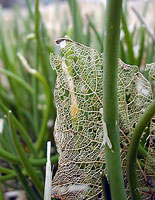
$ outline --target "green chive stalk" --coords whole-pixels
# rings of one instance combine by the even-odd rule
[[[105,175],[103,173],[101,177],[102,186],[102,190],[104,198],[104,200],[111,200],[111,197],[109,184]]]
[[[153,102],[152,102],[144,113],[139,120],[135,128],[135,130],[132,136],[129,147],[127,157],[127,173],[129,185],[131,196],[132,200],[140,200],[142,199],[141,196],[139,189],[137,176],[136,169],[137,154],[140,141],[140,139],[145,128],[148,124],[151,119],[155,113],[155,98]]]
[[[37,157],[38,155],[37,156],[37,151],[36,151],[30,138],[27,132],[20,122],[21,121],[18,121],[16,117],[15,118],[14,114],[12,114],[15,125],[18,130],[19,130],[20,134],[23,138],[26,143],[29,150],[29,152],[30,152],[35,156]],[[7,115],[7,114],[9,111],[5,105],[1,103],[0,102],[0,107],[3,112]]]
[[[139,66],[140,67],[142,63],[144,51],[145,36],[145,27],[143,26],[141,27],[140,40],[140,45],[139,54],[137,60],[137,66]]]
[[[119,41],[120,34],[120,23],[122,8],[122,0],[114,1],[116,0],[107,0],[106,19],[105,37],[104,52],[104,67],[103,90],[103,110],[104,122],[106,123],[108,136],[112,145],[111,150],[107,144],[105,146],[105,154],[106,166],[108,174],[108,179],[110,187],[111,196],[113,200],[119,199],[120,200],[125,200],[126,198],[125,189],[123,181],[123,177],[122,172],[120,154],[120,140],[118,128],[118,110],[117,87],[118,61],[119,46],[120,40]]]
[[[7,161],[8,162],[10,162],[20,164],[20,161],[18,157],[13,154],[12,154],[1,148],[0,149],[0,157]]]
[[[135,64],[135,60],[133,48],[133,41],[130,33],[128,29],[126,18],[124,13],[122,13],[122,25],[123,25],[122,27],[124,31],[125,35],[125,39],[127,46],[128,50],[128,54],[129,64]]]
[[[0,157],[2,158],[8,162],[15,164],[22,164],[21,161],[16,155],[12,154],[1,148],[0,149]],[[30,158],[29,161],[32,166],[37,166],[37,167],[41,166],[40,167],[45,165],[47,160],[45,159],[47,158],[37,159]],[[55,155],[51,157],[51,163],[53,164],[57,163],[59,155],[60,154],[55,154]]]
[[[0,198],[1,200],[5,200],[3,190],[2,192],[1,182],[0,180]]]
[[[32,12],[31,4],[30,0],[26,0],[27,7],[29,12],[30,17],[33,19],[34,17],[33,10]]]
[[[5,182],[12,179],[16,178],[17,175],[15,173],[11,173],[9,174],[8,174],[4,176],[0,176],[0,182],[4,183]],[[6,185],[6,184],[5,183],[5,185]],[[1,199],[1,198],[0,197],[0,199]]]
[[[12,173],[14,173],[14,171],[10,169],[0,166],[0,172],[3,173],[7,174]]]
[[[14,165],[12,166],[17,175],[18,178],[22,184],[23,187],[26,192],[26,193],[30,200],[33,200],[38,198],[36,194],[33,190],[31,186],[29,184],[26,178],[21,171],[20,167],[18,165]]]
[[[37,136],[39,132],[40,125],[39,123],[39,119],[40,115],[39,117],[38,104],[38,97],[39,89],[38,91],[39,87],[39,82],[36,77],[32,77],[32,84],[34,89],[33,102],[32,100],[33,104],[33,115],[35,130],[36,133],[34,134]],[[39,62],[39,58],[38,53],[39,53],[37,48],[37,44],[36,43],[35,54],[35,68],[38,72]]]
[[[12,79],[13,79],[21,85],[22,85],[24,89],[28,91],[32,96],[34,92],[32,87],[27,83],[19,76],[8,70],[4,69],[0,69],[0,73],[1,73],[7,76]]]
[[[87,19],[89,23],[89,25],[92,29],[93,30],[98,41],[98,43],[100,46],[99,50],[101,51],[99,52],[103,52],[103,42],[101,37],[95,26],[91,20],[89,16],[90,15],[86,15]]]
[[[28,63],[24,56],[20,53],[18,52],[17,54],[23,65],[27,71],[38,79],[42,84],[44,88],[46,97],[46,109],[44,113],[42,125],[36,142],[36,148],[37,150],[41,149],[42,146],[44,142],[45,134],[47,130],[47,124],[52,107],[52,102],[54,106],[54,104],[53,101],[54,100],[53,95],[51,92],[49,85],[46,79],[36,70],[32,68],[31,67]],[[52,121],[53,120],[54,122],[56,114],[55,109],[53,105]]]
[[[35,23],[35,34],[37,41],[39,54],[40,56],[41,65],[43,73],[46,78],[47,82],[50,83],[48,73],[48,63],[46,61],[45,49],[44,49],[40,34],[40,20],[39,5],[39,0],[35,0],[35,19],[34,17]]]
[[[29,176],[30,176],[33,183],[41,196],[42,198],[43,196],[43,185],[41,181],[39,179],[29,160],[27,157],[25,152],[23,148],[21,143],[20,142],[15,130],[13,119],[12,113],[13,112],[9,111],[8,116],[9,126],[11,135],[14,145],[16,149],[16,151],[20,159],[22,164],[26,170]]]
[[[85,37],[83,33],[83,29],[82,20],[79,7],[76,0],[68,0],[69,5],[72,17],[73,29],[73,39],[77,42],[83,43],[84,45],[85,41]]]

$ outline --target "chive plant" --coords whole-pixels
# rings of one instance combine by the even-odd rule
[[[46,28],[46,24],[39,10],[39,0],[35,0],[35,7],[33,12],[30,0],[26,0],[27,10],[27,16],[24,17],[20,8],[15,9],[16,14],[11,18],[11,23],[8,27],[3,19],[3,10],[0,6],[0,101],[0,118],[4,120],[0,137],[0,157],[1,161],[0,170],[0,200],[5,198],[2,190],[3,186],[12,187],[9,183],[9,180],[18,180],[18,184],[14,185],[15,189],[22,187],[25,191],[29,199],[42,199],[45,174],[44,169],[46,162],[46,142],[51,139],[53,152],[51,158],[51,163],[57,167],[58,155],[53,135],[56,112],[54,100],[54,90],[56,78],[56,72],[51,69],[49,61],[49,52],[55,53],[55,47],[51,41],[54,36],[49,34]],[[107,145],[105,149],[108,178],[104,175],[102,176],[103,190],[105,199],[124,199],[126,198],[122,175],[119,151],[118,117],[117,92],[117,58],[120,57],[125,63],[130,64],[138,65],[144,76],[151,81],[152,85],[154,80],[149,78],[149,73],[143,70],[146,63],[151,63],[155,60],[154,47],[154,37],[150,27],[148,27],[145,16],[148,11],[149,0],[144,7],[143,14],[140,14],[134,7],[134,11],[141,24],[139,27],[135,25],[133,30],[129,30],[127,8],[121,12],[121,0],[116,2],[111,0],[108,1],[106,15],[103,7],[102,13],[104,19],[100,30],[99,31],[92,17],[86,16],[87,23],[83,25],[83,17],[81,14],[81,9],[76,0],[68,0],[73,27],[66,27],[66,31],[60,33],[61,37],[68,33],[71,39],[91,47],[98,47],[98,51],[105,51],[105,58],[104,65],[105,71],[103,87],[104,95],[103,101],[104,105],[103,112],[109,138],[112,145],[112,150]],[[140,140],[140,146],[135,146],[139,141],[145,125],[147,125],[154,113],[154,103],[152,103],[139,121],[135,129],[135,133],[131,141],[128,154],[128,163],[127,167],[130,190],[131,188],[132,199],[141,199],[140,193],[134,191],[138,187],[135,165],[137,161],[137,156],[142,155],[146,158],[148,155],[148,149],[143,146]],[[119,41],[120,26],[125,35]],[[138,55],[135,55],[134,48],[137,44],[139,47]],[[69,21],[67,14],[64,20]],[[106,17],[106,29],[104,20]],[[63,18],[61,23],[64,24]]]
[[[120,143],[118,127],[118,111],[117,88],[117,84],[118,62],[119,43],[120,31],[120,26],[122,7],[122,0],[117,1],[109,0],[108,2],[107,0],[106,17],[105,37],[104,52],[104,64],[103,69],[104,67],[103,92],[103,119],[106,124],[107,128],[108,136],[112,145],[111,149],[106,143],[105,148],[105,156],[109,182],[111,194],[112,199],[117,199],[124,200],[126,199],[124,183],[123,182],[123,176],[121,167],[120,150]]]
[[[46,161],[45,153],[46,149],[46,141],[52,138],[54,124],[56,113],[53,96],[53,92],[56,76],[49,66],[49,61],[48,50],[45,43],[43,43],[43,37],[42,33],[47,31],[45,26],[40,27],[40,24],[43,23],[39,10],[39,1],[36,1],[35,11],[33,11],[29,0],[27,0],[28,14],[25,19],[21,14],[20,9],[16,9],[16,13],[12,29],[8,31],[8,27],[4,26],[3,17],[3,11],[1,7],[0,12],[1,17],[0,22],[0,55],[3,65],[0,69],[0,74],[6,77],[7,83],[0,82],[0,118],[4,118],[5,122],[2,128],[2,132],[0,135],[0,158],[2,159],[0,171],[3,175],[0,178],[1,185],[6,185],[9,180],[18,180],[18,183],[13,186],[18,189],[21,184],[29,199],[42,199],[43,196],[44,180],[45,175],[44,168]],[[53,154],[51,157],[51,163],[56,164],[58,159],[58,155],[56,152],[55,143],[53,139],[52,144],[54,149]],[[21,29],[19,23],[23,23],[25,28]],[[0,193],[0,199],[4,199],[2,193]],[[28,63],[34,67],[31,69]],[[33,187],[29,187],[31,183]],[[19,14],[22,17],[19,19]],[[10,184],[9,187],[13,187]],[[10,144],[8,148],[8,143]]]

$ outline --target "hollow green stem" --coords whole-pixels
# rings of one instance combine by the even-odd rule
[[[15,155],[8,152],[0,148],[0,157],[2,158],[8,162],[10,162],[16,164],[22,164],[20,159],[16,156]],[[43,166],[45,165],[47,160],[45,159],[47,158],[38,159],[34,159],[30,158],[29,161],[31,164],[31,165],[39,167],[39,166]],[[58,156],[58,154],[55,155],[51,157],[51,162],[52,164],[57,163],[58,159],[59,154]]]
[[[38,82],[39,82],[37,78],[36,77],[32,77],[32,84],[34,89],[33,102],[33,118],[35,129],[35,135],[38,136],[40,126],[39,121],[40,114],[38,110],[38,91],[39,93],[38,88]],[[39,64],[39,59],[37,46],[36,45],[35,52],[35,69],[38,70]]]
[[[105,200],[111,200],[111,197],[109,184],[105,175],[103,173],[101,176],[102,188],[104,199]]]
[[[103,92],[103,111],[104,121],[106,124],[108,137],[112,145],[112,149],[109,148],[108,141],[105,145],[105,151],[106,169],[107,167],[109,185],[110,185],[111,196],[113,200],[119,199],[120,200],[125,200],[126,198],[125,189],[124,185],[121,165],[120,152],[120,140],[118,128],[118,111],[117,88],[117,84],[118,62],[119,42],[120,28],[120,24],[122,4],[121,0],[116,1],[114,0],[107,1],[106,16],[106,22],[104,52],[104,59],[105,57],[104,63]]]
[[[149,26],[148,28],[148,26],[144,19],[143,18],[133,6],[132,9],[140,21],[145,27],[149,35],[152,37],[153,43],[155,43],[155,37],[153,32]]]
[[[1,182],[0,180],[0,198],[1,200],[5,200],[3,190],[2,192]]]
[[[6,102],[4,103],[9,104],[15,107],[15,101],[11,98],[9,97],[7,92],[1,85],[0,90],[1,91],[0,94],[1,101]]]
[[[90,28],[91,27],[95,34],[100,46],[100,52],[103,52],[103,42],[100,36],[100,35],[92,21],[91,21],[89,16],[87,14],[87,19],[89,23]]]
[[[138,150],[140,139],[145,128],[155,113],[155,98],[153,102],[152,102],[144,113],[141,117],[136,125],[134,132],[131,139],[128,151],[127,158],[127,173],[129,185],[130,190],[131,194],[132,200],[142,200],[139,189],[137,176],[136,169],[137,152]]]
[[[39,193],[43,198],[43,182],[42,184],[38,177],[30,162],[29,161],[23,148],[16,133],[14,126],[12,112],[10,111],[9,110],[8,117],[9,124],[11,136],[16,149],[16,151],[20,159],[22,164],[31,178],[32,181]]]
[[[150,158],[148,159],[152,162],[150,163],[154,163],[152,164],[155,165],[155,161],[153,157],[150,155],[148,155],[148,152],[143,148],[141,144],[140,143],[138,147],[137,154],[138,156],[142,156],[144,158]]]
[[[14,171],[10,169],[0,166],[0,172],[7,174],[12,173],[14,173]]]
[[[17,117],[16,119],[14,115],[13,114],[13,119],[16,126],[19,131],[21,136],[22,136],[24,140],[27,145],[29,152],[30,152],[36,157],[38,157],[37,151],[35,149],[30,137],[29,136],[25,129],[17,119]]]
[[[140,45],[139,54],[137,60],[137,66],[139,66],[139,68],[142,62],[144,50],[145,36],[145,28],[143,25],[141,28],[141,32]]]
[[[127,60],[126,53],[124,48],[123,43],[124,42],[120,41],[120,55],[119,56],[123,62],[127,62]]]
[[[13,154],[10,153],[1,148],[0,149],[0,157],[2,158],[8,162],[10,162],[20,164],[20,161],[18,157]]]
[[[21,78],[17,75],[12,72],[5,69],[0,69],[0,73],[1,73],[15,80],[20,84],[32,95],[34,92],[31,86],[27,83]]]
[[[22,184],[22,185],[28,196],[30,200],[38,199],[37,195],[35,193],[32,188],[32,186],[31,188],[27,180],[26,179],[26,178],[21,171],[22,170],[18,167],[20,166],[14,165],[13,164],[13,169],[14,169],[16,173],[18,178]]]
[[[44,141],[44,135],[47,129],[47,124],[50,113],[51,112],[52,100],[53,99],[51,91],[47,82],[44,78],[40,73],[36,71],[35,75],[42,83],[44,87],[46,98],[46,110],[44,116],[44,117],[41,128],[40,132],[38,136],[38,138],[36,144],[36,148],[38,151],[41,147]]]
[[[11,173],[9,174],[8,174],[4,176],[0,176],[0,182],[4,182],[15,178],[17,176],[16,173]]]
[[[123,28],[125,35],[125,39],[127,46],[128,50],[129,64],[135,64],[135,60],[133,48],[133,41],[129,31],[128,28],[125,15],[126,14],[122,13],[122,20]]]
[[[39,150],[41,148],[44,141],[44,136],[46,132],[47,128],[47,124],[50,113],[51,112],[52,104],[54,105],[53,100],[54,99],[48,83],[42,75],[36,70],[30,67],[26,60],[22,54],[18,53],[18,56],[26,70],[37,78],[43,85],[45,91],[46,99],[46,109],[45,111],[43,120],[41,128],[36,144],[36,149]],[[56,114],[56,110],[53,105],[53,107],[52,119],[54,122]]]
[[[32,12],[31,4],[30,0],[26,0],[27,7],[29,12],[30,17],[33,19],[34,17],[33,10]]]
[[[30,152],[37,157],[38,156],[36,151],[30,138],[24,127],[22,125],[13,114],[12,114],[14,122],[21,135],[26,143]],[[0,107],[3,111],[6,115],[7,114],[9,110],[8,110],[6,106],[0,102]]]
[[[85,38],[83,34],[82,20],[79,7],[76,0],[72,1],[74,0],[68,0],[70,10],[72,18],[73,28],[73,39],[77,42],[79,42],[84,44],[85,40]]]
[[[37,41],[39,53],[40,57],[42,70],[44,75],[45,76],[48,83],[49,83],[48,69],[47,65],[48,67],[48,64],[46,60],[45,49],[44,49],[40,34],[40,20],[39,5],[39,0],[35,0],[35,19],[34,17],[35,21],[35,33]]]
[[[30,161],[32,165],[37,166],[44,166],[46,164],[47,160],[46,158],[42,159],[31,159]],[[57,163],[59,155],[60,154],[55,154],[55,155],[51,157],[51,164],[53,164]]]

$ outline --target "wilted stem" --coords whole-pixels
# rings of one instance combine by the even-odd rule
[[[111,196],[113,200],[125,200],[126,196],[124,187],[120,156],[120,140],[118,128],[118,110],[117,89],[117,85],[118,63],[118,57],[119,47],[120,39],[119,41],[120,29],[120,24],[122,4],[122,0],[114,1],[116,0],[107,0],[106,19],[106,26],[104,52],[105,59],[104,62],[104,66],[103,71],[104,69],[103,88],[103,110],[104,122],[106,123],[108,136],[112,144],[112,149],[110,149],[108,145],[105,145],[105,152],[106,166],[108,174],[108,179],[110,186]]]
[[[140,194],[137,177],[136,168],[137,153],[141,136],[145,128],[155,113],[155,98],[153,102],[152,102],[144,113],[139,120],[135,128],[135,130],[132,136],[129,147],[127,157],[127,171],[129,186],[131,194],[132,200],[140,200],[142,199]]]

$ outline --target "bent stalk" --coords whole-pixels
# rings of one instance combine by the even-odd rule
[[[145,128],[155,113],[155,98],[154,100],[149,106],[142,116],[141,117],[136,126],[130,142],[129,148],[127,156],[127,173],[129,185],[130,190],[131,194],[132,200],[140,200],[142,199],[141,196],[139,189],[137,176],[136,169],[136,165],[137,155],[140,139]]]

